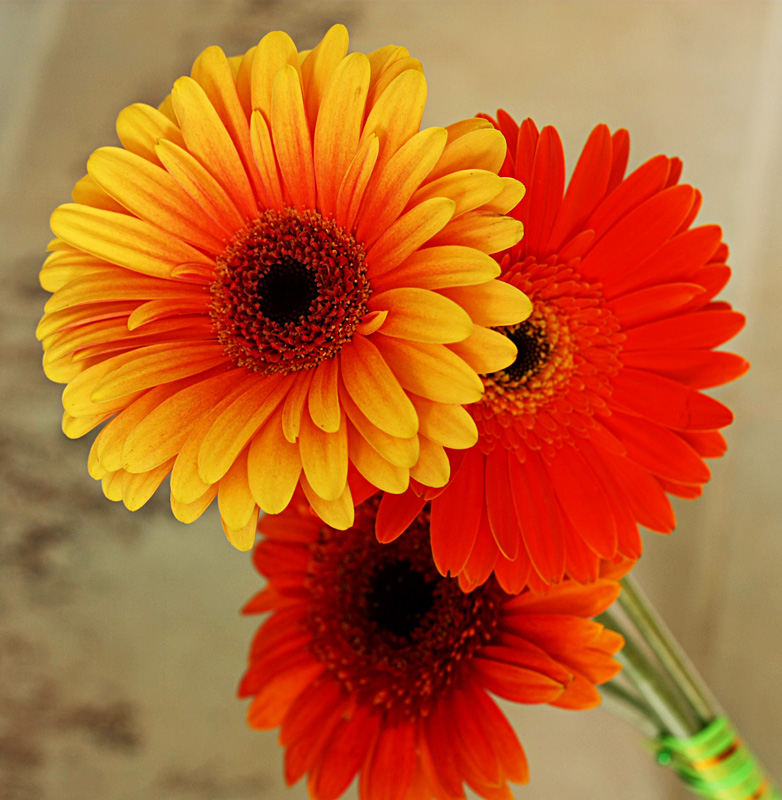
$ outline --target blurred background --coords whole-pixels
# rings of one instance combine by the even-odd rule
[[[48,383],[40,370],[40,347],[33,334],[46,298],[36,279],[48,239],[48,213],[68,197],[92,149],[117,142],[113,125],[119,109],[137,100],[157,104],[205,46],[218,43],[230,54],[242,53],[271,29],[286,29],[302,49],[313,45],[338,20],[350,27],[352,49],[368,51],[389,43],[403,44],[424,63],[430,95],[424,124],[438,125],[500,107],[560,129],[571,168],[591,128],[600,121],[631,131],[631,168],[661,151],[684,159],[684,178],[705,194],[699,222],[719,222],[731,247],[734,278],[723,296],[748,315],[748,326],[730,346],[754,362],[748,377],[715,393],[736,413],[727,456],[713,465],[713,478],[700,501],[677,503],[679,529],[669,537],[648,534],[638,577],[746,739],[780,781],[782,742],[782,654],[780,494],[782,439],[782,268],[782,3],[751,0],[604,0],[483,0],[157,0],[153,2],[0,0],[0,426],[0,800],[201,800],[304,799],[306,787],[285,788],[276,734],[249,730],[235,691],[258,618],[241,618],[238,609],[261,586],[248,558],[227,545],[214,509],[188,527],[172,518],[164,491],[136,514],[106,500],[85,469],[91,437],[69,442],[60,431],[61,387]],[[515,794],[527,800],[548,798],[657,800],[690,796],[643,749],[638,734],[603,709],[573,714],[544,707],[510,711],[531,762],[532,783]]]

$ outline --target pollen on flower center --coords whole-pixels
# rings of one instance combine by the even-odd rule
[[[212,319],[219,341],[224,345],[227,355],[237,364],[265,374],[286,373],[314,367],[323,360],[335,356],[351,338],[365,313],[370,291],[364,260],[364,247],[334,223],[316,212],[286,209],[282,211],[267,210],[238,233],[217,260],[217,277],[212,286]]]
[[[425,509],[403,536],[389,544],[378,544],[374,528],[378,500],[370,500],[357,507],[354,528],[342,533],[324,526],[312,551],[309,587],[313,597],[308,623],[313,636],[312,648],[315,655],[349,691],[363,693],[372,704],[398,708],[404,713],[426,715],[429,699],[458,680],[461,667],[479,646],[485,645],[496,631],[502,599],[506,597],[493,579],[472,593],[463,594],[456,579],[441,577],[433,564],[429,539],[429,512]]]
[[[559,264],[554,256],[542,264],[530,257],[507,270],[507,279],[528,295],[533,303],[533,312],[523,324],[497,329],[517,345],[518,357],[509,367],[484,377],[485,392],[483,398],[471,408],[481,434],[482,448],[488,453],[499,439],[511,450],[523,442],[537,451],[570,438],[572,432],[587,430],[592,415],[603,413],[612,390],[611,378],[621,366],[619,357],[624,339],[619,322],[605,303],[601,286],[587,282],[579,275],[577,261],[567,265]]]

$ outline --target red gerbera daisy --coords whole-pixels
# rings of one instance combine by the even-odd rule
[[[525,238],[501,257],[502,279],[528,293],[534,310],[526,322],[499,329],[518,347],[519,355],[510,367],[484,376],[485,396],[470,409],[480,431],[479,444],[464,455],[452,453],[452,482],[432,502],[432,538],[435,561],[443,574],[460,575],[464,588],[484,582],[493,570],[504,589],[515,593],[529,581],[536,587],[570,577],[583,583],[597,576],[601,558],[638,557],[642,551],[638,525],[669,533],[676,523],[667,494],[695,498],[711,475],[703,459],[721,456],[727,445],[718,430],[732,422],[730,409],[698,391],[742,376],[749,364],[738,355],[713,350],[741,330],[745,318],[714,298],[729,280],[728,251],[718,225],[691,227],[702,201],[698,190],[678,183],[682,162],[659,155],[624,177],[629,147],[628,132],[600,125],[591,133],[565,192],[565,162],[560,138],[552,126],[539,131],[530,119],[520,126],[500,110],[497,124],[510,146],[502,174],[522,180],[528,191],[512,214],[525,223]],[[402,499],[385,499],[378,524],[381,540],[390,541],[433,493],[417,497],[411,492]]]
[[[358,773],[361,800],[446,800],[464,797],[463,782],[485,798],[511,798],[507,783],[528,781],[527,760],[514,732],[488,692],[519,703],[546,703],[568,709],[590,708],[601,701],[595,686],[612,678],[620,668],[612,656],[623,645],[622,637],[589,618],[605,610],[620,593],[617,582],[603,578],[586,587],[570,581],[539,594],[506,595],[493,578],[467,595],[454,579],[440,576],[431,558],[428,507],[416,517],[406,535],[388,546],[377,543],[375,527],[377,496],[357,506],[354,527],[342,533],[322,523],[304,502],[295,502],[281,515],[260,520],[263,539],[255,549],[255,565],[270,583],[246,606],[245,613],[272,612],[255,637],[239,695],[254,697],[249,713],[249,725],[259,728],[281,727],[280,740],[285,749],[285,779],[292,784],[309,773],[308,788],[313,799],[328,800],[339,797]]]

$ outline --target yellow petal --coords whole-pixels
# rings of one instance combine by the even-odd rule
[[[54,292],[76,278],[92,274],[106,274],[110,272],[118,273],[122,269],[115,267],[102,259],[96,258],[80,251],[72,251],[56,251],[49,254],[43,264],[39,276],[41,287],[49,292]]]
[[[456,302],[466,310],[475,324],[490,327],[505,326],[515,324],[527,318],[532,310],[532,305],[528,297],[514,286],[506,282],[497,280],[474,286],[443,288],[440,293]]]
[[[496,174],[501,168],[505,158],[507,147],[505,139],[501,131],[495,129],[487,120],[475,119],[468,119],[447,127],[448,141],[441,157],[429,176],[431,181],[455,171],[466,169],[478,169],[487,170]],[[481,124],[476,127],[476,122]]]
[[[435,292],[424,289],[405,287],[392,289],[371,296],[368,306],[373,311],[388,310],[388,316],[382,327],[383,335],[422,342],[442,343],[462,341],[472,334],[473,324],[468,314],[456,303]]]
[[[319,364],[315,370],[308,395],[308,408],[311,417],[316,426],[327,432],[335,432],[339,429],[341,416],[338,394],[339,362],[335,357]]]
[[[273,31],[263,37],[255,50],[252,61],[251,88],[252,109],[261,111],[268,122],[271,117],[271,109],[272,89],[275,78],[281,68],[288,64],[299,70],[299,59],[295,44],[288,34],[281,31]]]
[[[244,369],[235,369],[211,377],[179,390],[173,395],[162,401],[145,416],[128,435],[121,452],[122,465],[127,471],[140,472],[153,469],[179,452],[191,435],[194,426],[207,412],[216,407],[247,377]]]
[[[253,111],[251,119],[251,142],[256,166],[261,179],[262,189],[261,200],[266,207],[281,210],[284,206],[282,185],[270,132],[267,124],[262,115],[259,111]]]
[[[316,207],[317,199],[311,137],[304,108],[299,74],[293,66],[287,65],[280,69],[274,81],[272,96],[271,129],[277,160],[282,178],[293,205],[300,209]]]
[[[175,82],[172,92],[172,102],[188,151],[198,159],[229,195],[243,216],[251,218],[257,214],[257,207],[247,174],[231,137],[205,92],[197,82],[184,75]]]
[[[247,116],[238,95],[234,71],[238,72],[242,58],[228,59],[220,47],[213,46],[205,49],[196,59],[191,72],[191,77],[199,83],[229,134],[234,144],[257,197],[262,196],[262,187],[260,177],[254,161],[247,122]]]
[[[250,517],[243,527],[237,530],[229,527],[225,520],[221,518],[223,529],[226,536],[230,543],[237,549],[241,551],[248,551],[252,549],[256,537],[258,517],[258,510],[256,506],[255,511]]]
[[[351,232],[355,229],[355,224],[367,186],[372,176],[379,152],[379,138],[373,135],[363,140],[344,177],[340,186],[337,197],[335,220],[342,229]]]
[[[255,501],[263,511],[269,514],[281,513],[290,503],[299,480],[302,469],[298,446],[287,441],[282,431],[282,414],[279,408],[255,435],[250,444],[248,455],[248,478],[251,491]]]
[[[156,147],[156,152],[161,162],[183,189],[204,211],[220,229],[228,239],[244,226],[244,218],[229,194],[222,186],[200,162],[186,150],[166,141],[160,141]]]
[[[327,501],[337,500],[343,493],[347,482],[348,456],[346,422],[344,422],[336,433],[325,433],[312,422],[309,413],[305,411],[302,416],[299,446],[302,466],[308,482],[314,492]]]
[[[191,262],[211,267],[214,263],[209,257],[159,228],[132,216],[76,204],[65,204],[56,209],[51,216],[51,226],[56,235],[76,248],[117,265],[148,275],[164,278],[169,277],[173,268],[179,264]]]
[[[485,170],[470,169],[450,173],[434,180],[428,180],[415,192],[410,203],[417,203],[435,197],[447,197],[453,200],[456,205],[454,217],[484,205],[498,196],[506,186],[503,179],[495,174]]]
[[[384,336],[381,330],[372,339],[391,368],[404,389],[429,399],[449,404],[471,403],[479,400],[483,393],[483,385],[477,374],[460,358],[443,345],[405,341]]]
[[[94,152],[88,162],[88,169],[91,175],[107,192],[132,213],[186,241],[215,254],[221,252],[226,245],[220,230],[192,199],[183,190],[169,173],[139,156],[116,147],[103,147]]]
[[[181,132],[176,124],[158,109],[142,103],[137,103],[123,109],[119,114],[116,124],[117,133],[125,149],[156,164],[160,163],[154,148],[159,140],[166,140],[181,147],[185,145]]]
[[[328,525],[338,530],[346,530],[352,526],[354,519],[354,507],[349,484],[346,483],[344,491],[338,499],[330,501],[325,500],[310,487],[305,474],[302,474],[300,481],[303,490],[310,505],[320,519]]]
[[[513,363],[517,356],[517,348],[509,338],[498,332],[476,324],[471,336],[464,341],[448,345],[449,349],[464,360],[479,374],[488,374],[505,368]]]
[[[184,503],[177,499],[172,493],[170,499],[171,508],[176,519],[183,523],[190,524],[200,517],[216,497],[218,488],[216,484],[208,487],[205,493],[190,503]]]
[[[138,510],[149,500],[170,472],[173,465],[173,458],[153,470],[139,474],[132,474],[122,470],[122,500],[126,507],[132,511]]]
[[[378,489],[398,494],[407,490],[409,483],[409,469],[394,466],[375,451],[353,425],[348,424],[348,445],[350,460],[364,477]]]
[[[391,271],[395,271],[396,267],[445,227],[454,214],[455,202],[447,198],[432,198],[417,205],[397,219],[390,226],[373,244],[367,256],[368,275],[373,286],[377,278]]]
[[[74,439],[79,438],[92,430],[106,420],[111,416],[111,412],[92,415],[81,415],[77,417],[72,416],[67,411],[63,413],[62,422],[62,429],[64,434],[69,438]]]
[[[467,410],[460,405],[439,403],[411,394],[411,398],[419,417],[421,434],[437,444],[454,449],[468,449],[478,442],[478,432],[476,424]]]
[[[407,259],[390,273],[372,278],[373,291],[381,292],[396,286],[412,286],[428,289],[440,289],[453,286],[481,284],[499,276],[501,272],[499,265],[492,257],[473,248],[453,245],[443,245],[434,247],[428,246],[411,254]]]
[[[326,90],[318,113],[314,136],[314,164],[318,193],[318,206],[321,212],[327,215],[335,213],[339,188],[357,151],[369,84],[369,62],[364,54],[354,53],[343,60],[336,68]]]
[[[334,82],[333,75],[347,55],[349,40],[347,28],[340,24],[335,24],[327,32],[321,41],[302,60],[300,53],[302,84],[304,90],[306,113],[313,131],[315,122],[319,117],[319,112],[329,84]]]
[[[293,382],[292,376],[256,376],[256,381],[250,381],[243,392],[239,393],[232,402],[223,408],[204,437],[198,456],[198,467],[201,478],[207,483],[213,483],[221,479],[230,469],[254,434],[284,399]]]
[[[287,440],[291,443],[295,443],[299,436],[302,416],[313,375],[312,370],[307,370],[295,374],[294,380],[284,404],[282,418],[283,432]]]
[[[97,452],[98,458],[103,469],[107,471],[115,471],[124,468],[122,453],[126,441],[130,433],[162,402],[181,388],[181,384],[177,383],[152,389],[130,404],[119,414],[101,431],[100,442]],[[157,467],[169,459],[162,459],[153,468]],[[133,470],[137,473],[146,472],[149,470]]]
[[[122,213],[126,213],[126,208],[118,202],[97,183],[92,176],[88,174],[79,180],[72,191],[72,198],[75,203],[111,211]]]
[[[521,201],[526,193],[526,189],[524,185],[516,179],[508,177],[502,177],[504,185],[502,192],[489,202],[485,203],[481,206],[482,210],[491,211],[504,214],[513,210]]]
[[[400,381],[376,347],[372,340],[358,335],[340,353],[341,374],[346,390],[364,415],[376,426],[390,435],[401,438],[409,438],[418,431],[418,422],[412,404],[400,385]]]
[[[221,517],[225,525],[232,530],[241,530],[256,510],[255,517],[257,522],[257,507],[252,496],[249,485],[247,471],[247,450],[237,456],[224,476],[220,479],[218,487],[218,505]]]
[[[491,254],[510,248],[521,240],[523,233],[523,225],[520,221],[488,211],[478,209],[461,215],[453,219],[434,239],[432,245],[460,245],[477,248],[483,252]]]
[[[362,139],[372,133],[377,134],[380,141],[380,152],[378,160],[378,170],[382,171],[389,159],[411,138],[419,131],[427,94],[426,80],[420,70],[408,69],[396,77],[384,91],[371,108],[363,129]]]
[[[420,435],[420,444],[421,450],[419,459],[415,466],[410,470],[410,477],[426,486],[437,488],[445,486],[450,478],[450,464],[443,447]]]
[[[375,242],[400,215],[441,154],[447,138],[444,128],[430,128],[416,134],[407,141],[385,163],[381,162],[383,152],[381,143],[380,157],[376,166],[366,194],[366,200],[359,213],[356,238],[368,246]]]
[[[376,452],[395,466],[409,468],[417,461],[419,453],[419,446],[417,434],[407,438],[400,438],[389,435],[370,422],[353,401],[342,383],[340,387],[340,398],[344,409],[351,422]]]
[[[112,367],[110,372],[96,383],[91,396],[92,403],[112,401],[157,385],[204,372],[226,362],[222,347],[219,343],[207,342],[179,343],[175,346],[166,342],[142,347],[111,359]]]
[[[102,489],[106,498],[115,502],[120,502],[122,499],[122,490],[123,470],[108,473],[101,479]]]

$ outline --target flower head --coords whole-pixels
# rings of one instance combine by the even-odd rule
[[[612,678],[620,668],[612,656],[622,646],[622,637],[588,618],[604,611],[618,595],[619,584],[603,578],[588,586],[568,582],[537,595],[528,591],[511,598],[492,580],[466,594],[455,579],[442,577],[433,564],[429,539],[429,510],[423,509],[404,536],[389,545],[378,544],[375,529],[378,496],[357,506],[354,527],[341,533],[320,521],[304,502],[293,502],[282,515],[260,519],[262,538],[255,551],[255,564],[269,583],[246,607],[245,613],[272,612],[255,637],[239,695],[253,697],[248,722],[259,729],[281,726],[280,740],[285,749],[285,777],[290,784],[309,774],[309,793],[317,800],[338,798],[358,774],[361,800],[418,800],[463,798],[463,782],[486,798],[510,797],[507,783],[528,781],[527,760],[515,734],[489,693],[520,703],[546,703],[564,708],[583,709],[600,703],[595,686]]]
[[[478,445],[465,453],[453,453],[453,481],[435,498],[431,490],[384,500],[378,527],[382,541],[393,539],[427,499],[432,499],[432,534],[435,560],[443,574],[460,575],[463,587],[482,583],[493,571],[507,592],[559,582],[565,575],[583,583],[597,576],[601,559],[636,558],[642,553],[638,524],[659,532],[671,532],[676,521],[667,494],[696,498],[711,474],[703,459],[720,456],[727,445],[718,430],[731,422],[731,411],[699,390],[737,379],[749,366],[740,356],[713,350],[740,331],[745,318],[714,297],[728,281],[727,250],[717,225],[692,226],[702,200],[699,191],[678,183],[681,161],[658,155],[624,178],[629,146],[627,132],[600,125],[591,133],[565,192],[565,165],[561,142],[554,127],[538,130],[530,119],[519,126],[502,111],[497,122],[510,148],[501,174],[520,178],[528,192],[512,213],[525,224],[525,239],[499,257],[503,280],[527,293],[534,307],[528,320],[498,329],[519,348],[513,364],[485,376],[484,398],[469,408],[481,432]]]
[[[419,131],[427,90],[420,63],[399,46],[347,55],[347,31],[336,25],[313,50],[301,52],[284,32],[270,33],[244,56],[228,59],[217,46],[206,49],[158,110],[139,103],[121,111],[116,128],[124,148],[104,147],[93,153],[73,200],[52,214],[53,242],[41,275],[42,286],[53,293],[39,328],[47,376],[68,385],[63,393],[65,434],[77,438],[105,422],[90,455],[90,473],[102,482],[107,497],[140,507],[170,472],[173,511],[183,522],[195,519],[217,496],[226,533],[237,547],[251,547],[259,511],[280,512],[300,485],[323,517],[338,528],[351,525],[354,502],[369,485],[402,493],[412,477],[427,487],[443,486],[450,475],[444,447],[467,448],[477,440],[476,425],[461,405],[479,400],[484,389],[478,374],[511,364],[516,348],[489,327],[520,322],[530,311],[529,301],[516,289],[495,279],[500,271],[490,254],[509,248],[521,238],[522,223],[504,215],[524,193],[516,179],[497,176],[507,150],[502,134],[480,119]],[[475,286],[475,295],[463,298],[464,286]]]

